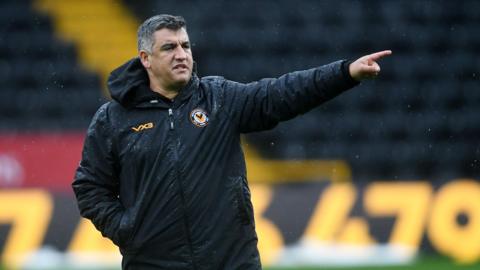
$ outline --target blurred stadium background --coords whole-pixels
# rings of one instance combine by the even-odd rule
[[[376,50],[393,49],[394,55],[381,62],[382,74],[377,80],[365,83],[308,114],[281,125],[272,131],[247,135],[244,140],[263,262],[267,268],[307,269],[370,269],[373,265],[386,269],[480,269],[480,72],[480,0],[451,1],[351,0],[322,1],[252,0],[229,1],[77,0],[1,0],[0,6],[0,256],[4,269],[118,269],[120,258],[115,248],[79,216],[69,184],[79,160],[85,130],[96,109],[108,99],[104,81],[111,70],[136,55],[136,28],[145,19],[155,14],[168,13],[185,16],[200,76],[221,75],[229,79],[245,82],[324,64],[342,58],[352,59]]]

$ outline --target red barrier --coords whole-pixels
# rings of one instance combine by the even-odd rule
[[[81,132],[77,133],[67,133],[21,134],[4,134],[0,135],[0,188],[10,188],[41,187],[54,191],[71,192],[70,184],[73,178],[74,172],[80,160],[84,137],[84,133]]]

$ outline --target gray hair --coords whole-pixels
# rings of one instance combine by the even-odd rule
[[[166,28],[172,30],[178,30],[182,28],[186,29],[186,22],[184,18],[180,16],[176,16],[165,14],[161,14],[149,18],[140,25],[137,32],[137,42],[138,51],[143,50],[151,54],[154,43],[154,39],[153,36],[154,32]]]

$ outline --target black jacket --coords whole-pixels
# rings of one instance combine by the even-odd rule
[[[120,247],[123,256],[122,269],[187,269],[232,270],[261,269],[249,189],[247,184],[244,158],[240,144],[240,133],[271,129],[281,121],[287,120],[305,112],[343,92],[356,84],[348,74],[346,62],[340,61],[316,68],[287,74],[277,79],[266,79],[246,84],[230,81],[220,77],[207,77],[199,79],[195,74],[189,83],[172,102],[150,90],[148,76],[137,57],[113,71],[109,79],[109,86],[113,100],[102,106],[95,115],[87,132],[81,162],[76,172],[73,187],[82,216],[91,220],[98,230]]]

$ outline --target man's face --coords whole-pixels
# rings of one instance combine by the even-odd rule
[[[150,67],[146,67],[150,72],[158,81],[163,88],[170,90],[179,90],[188,83],[192,75],[193,61],[188,34],[184,28],[179,29],[177,31],[164,28],[154,33],[154,43],[151,54],[149,56],[149,63]]]

